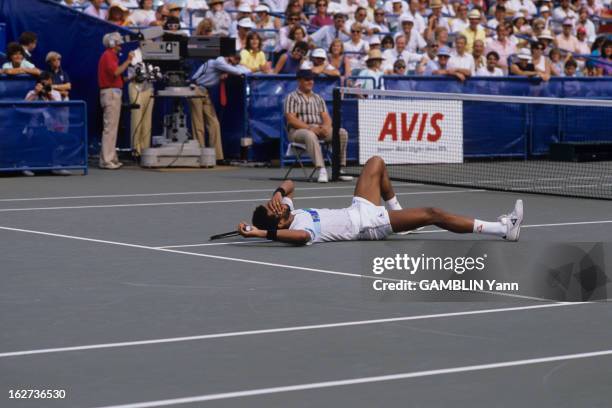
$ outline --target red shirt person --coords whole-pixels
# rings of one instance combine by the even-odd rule
[[[132,52],[129,53],[127,59],[120,65],[118,55],[121,50],[122,38],[118,32],[106,34],[103,38],[103,43],[106,49],[99,60],[98,67],[98,84],[100,88],[100,100],[103,111],[103,125],[102,142],[99,161],[99,167],[105,169],[118,169],[122,165],[118,160],[116,152],[116,146],[117,134],[121,110],[123,81],[122,75],[128,67],[134,56]]]

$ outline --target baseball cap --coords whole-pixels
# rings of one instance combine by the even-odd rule
[[[241,13],[251,13],[252,11],[250,7],[246,4],[241,4],[238,8],[238,12]]]
[[[375,35],[373,35],[369,41],[369,45],[379,45],[381,44],[381,40],[380,40],[379,36]]]
[[[477,9],[472,9],[468,14],[468,19],[479,19],[481,18],[480,13]]]
[[[306,62],[302,63],[299,69],[296,74],[297,79],[310,79],[314,78],[314,75],[312,71],[312,64],[308,61],[304,61]]]
[[[326,58],[327,56],[327,55],[324,49],[320,48],[316,48],[318,49],[313,50],[311,54],[311,57],[314,58]]]
[[[253,22],[250,18],[244,18],[240,20],[239,21],[237,25],[237,26],[242,28],[253,29],[255,28],[255,24]]]
[[[562,26],[573,26],[573,20],[569,18],[565,18],[567,19],[564,19],[562,24],[564,25]]]
[[[517,55],[518,58],[524,60],[531,60],[531,54],[530,50],[526,48],[521,48],[523,49],[520,49],[518,54]]]
[[[402,14],[400,17],[400,23],[402,24],[406,22],[410,22],[410,23],[414,24],[414,19],[411,15],[406,13],[407,14]]]
[[[446,56],[450,57],[451,56],[451,52],[449,48],[444,46],[439,49],[437,55],[440,56]]]
[[[261,4],[254,9],[255,12],[264,12],[269,13],[270,11],[269,7],[265,5]]]
[[[586,34],[586,32],[587,32],[585,27],[583,26],[581,26],[577,28],[577,33],[582,33]]]

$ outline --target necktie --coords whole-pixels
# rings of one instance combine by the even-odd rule
[[[220,81],[220,92],[219,96],[220,100],[220,104],[223,108],[224,107],[228,104],[227,103],[226,84],[224,79],[223,79],[221,80]]]

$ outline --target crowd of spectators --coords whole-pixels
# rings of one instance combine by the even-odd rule
[[[556,4],[548,0],[337,0],[187,0],[182,3],[154,4],[153,0],[121,0],[106,4],[101,0],[91,0],[84,4],[65,0],[68,4],[81,6],[87,14],[124,26],[167,26],[169,20],[185,35],[233,36],[241,56],[241,63],[253,73],[295,73],[302,62],[309,59],[321,75],[340,76],[360,76],[361,71],[376,75],[447,75],[462,81],[471,76],[496,76],[513,75],[535,77],[545,80],[555,76],[606,76],[612,73],[612,42],[597,34],[600,20],[610,8],[610,0],[560,0]],[[379,50],[382,58],[373,60],[370,50]],[[375,61],[378,66],[374,71],[370,67]],[[533,66],[533,71],[523,69]]]

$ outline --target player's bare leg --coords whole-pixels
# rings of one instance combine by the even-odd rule
[[[380,205],[380,200],[381,196],[390,209],[402,209],[395,197],[395,193],[389,179],[385,163],[383,159],[377,156],[373,156],[366,162],[359,178],[354,192],[354,196],[361,197],[366,199],[376,205]]]
[[[400,232],[413,230],[425,226],[434,225],[446,230],[457,233],[470,233],[474,232],[474,219],[452,214],[437,208],[427,207],[429,208],[408,209],[404,209],[397,211],[389,211],[389,217],[393,231],[397,233]]]

